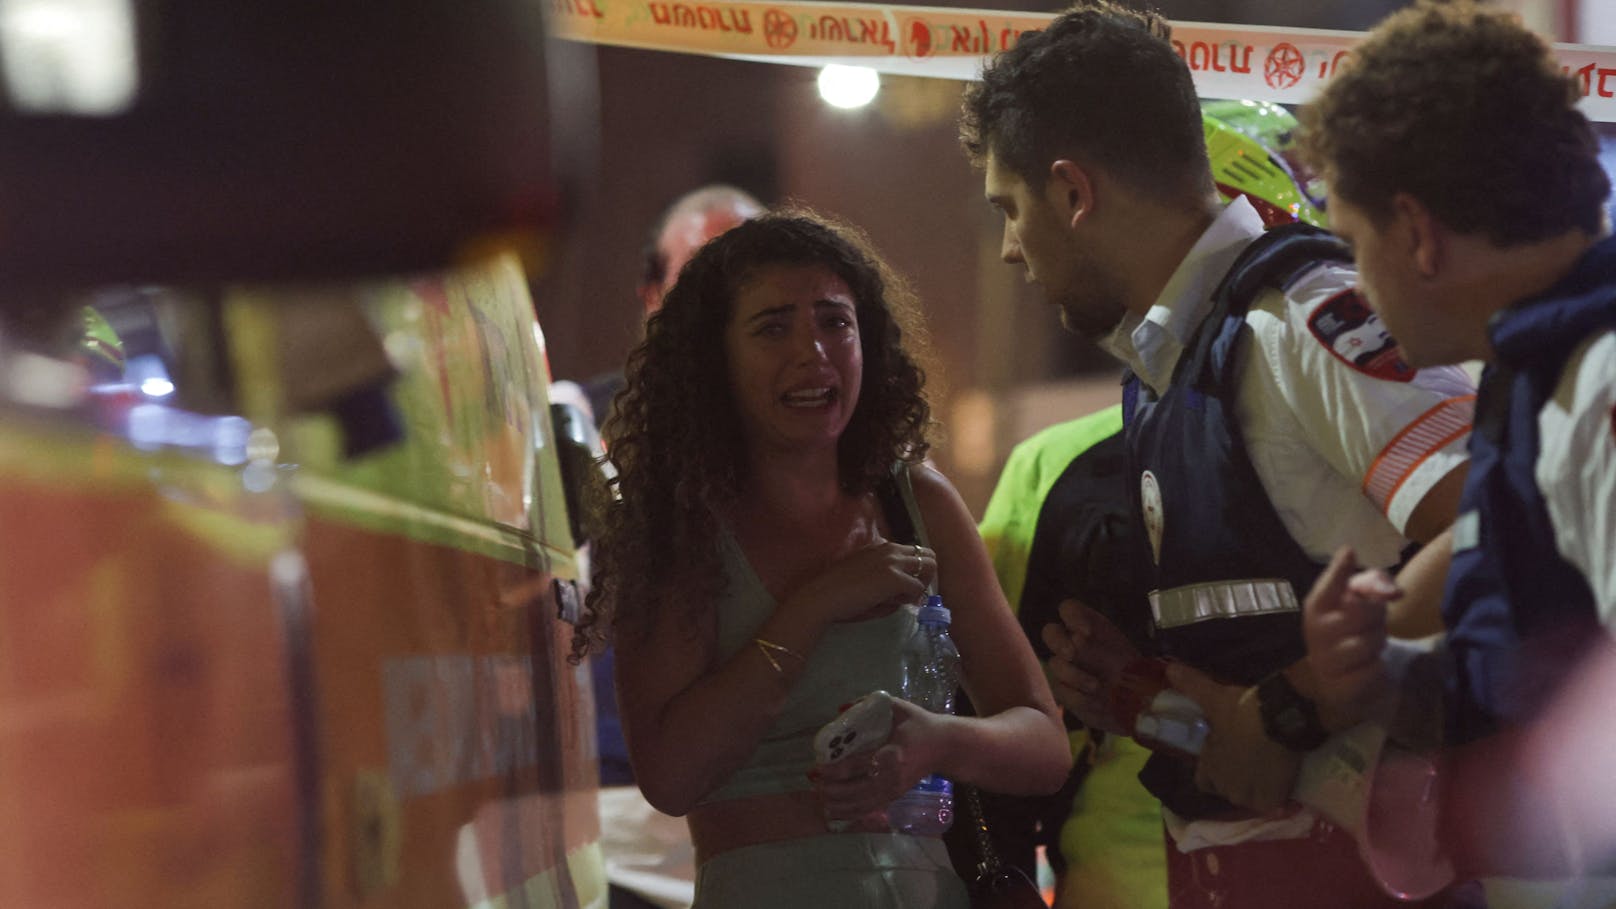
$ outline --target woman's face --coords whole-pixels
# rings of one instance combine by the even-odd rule
[[[846,283],[827,267],[815,265],[763,266],[738,291],[725,335],[731,386],[750,445],[792,451],[835,445],[858,404],[862,377],[862,353],[854,296]]]

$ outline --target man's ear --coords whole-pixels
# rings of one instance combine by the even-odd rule
[[[1091,214],[1096,204],[1095,183],[1086,167],[1068,159],[1059,159],[1051,165],[1047,191],[1057,212],[1070,227],[1077,227],[1080,221]]]
[[[1419,275],[1426,278],[1434,278],[1445,264],[1447,249],[1446,229],[1420,200],[1407,193],[1397,193],[1392,197],[1393,217],[1397,227],[1397,236]]]

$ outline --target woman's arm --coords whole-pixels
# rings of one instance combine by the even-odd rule
[[[1064,783],[1071,766],[1070,750],[1060,714],[1038,660],[1004,597],[971,515],[950,482],[930,467],[918,467],[911,474],[915,497],[937,556],[939,591],[952,615],[952,635],[962,655],[965,688],[980,717],[944,719],[936,724],[936,770],[949,778],[981,785],[993,791],[1014,794],[1040,794],[1054,791]]]
[[[616,681],[623,729],[637,781],[650,803],[665,813],[681,817],[744,764],[780,710],[791,687],[804,668],[803,657],[810,655],[829,623],[851,618],[879,603],[901,597],[911,601],[922,595],[937,565],[925,550],[919,578],[912,574],[916,557],[912,547],[883,542],[855,551],[785,598],[756,635],[789,651],[768,651],[752,642],[724,660],[716,653],[716,617],[709,613],[694,630],[672,610],[656,617],[648,634],[620,633],[617,640]]]
[[[705,795],[742,765],[779,709],[801,668],[794,660],[778,660],[782,671],[777,673],[756,647],[746,647],[722,664],[716,658],[716,620],[709,615],[695,628],[686,627],[676,616],[661,615],[647,634],[620,631],[616,640],[615,682],[623,731],[637,783],[651,804],[668,815],[683,816]],[[744,699],[734,696],[741,689],[749,693]]]

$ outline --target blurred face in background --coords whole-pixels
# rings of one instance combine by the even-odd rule
[[[665,295],[677,281],[680,272],[693,255],[710,240],[762,212],[760,208],[735,200],[714,207],[677,216],[669,220],[658,239],[657,245],[665,265],[661,285],[645,284],[639,288],[646,318],[660,309]]]

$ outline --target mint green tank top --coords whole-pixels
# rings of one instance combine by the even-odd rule
[[[834,717],[842,706],[878,688],[897,694],[900,679],[899,648],[916,627],[916,608],[904,607],[877,619],[831,624],[807,659],[806,667],[793,686],[779,714],[743,767],[701,800],[705,803],[811,789],[806,773],[815,762],[811,741],[820,727]],[[728,583],[717,605],[719,657],[726,660],[749,645],[777,604],[752,568],[734,537],[726,530],[721,533],[721,557]],[[899,484],[923,545],[926,535],[906,483]]]

